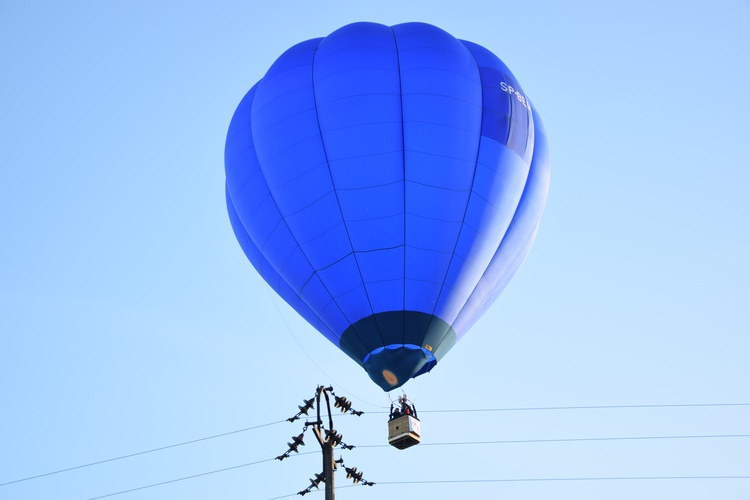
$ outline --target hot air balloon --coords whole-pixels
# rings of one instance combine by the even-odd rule
[[[489,50],[422,22],[388,26],[372,23],[355,23],[343,27],[325,37],[304,41],[285,51],[241,100],[230,123],[225,146],[226,199],[231,225],[244,253],[263,279],[316,329],[366,370],[373,381],[388,392],[410,379],[430,371],[494,301],[523,262],[535,237],[548,192],[550,167],[545,131],[534,107],[507,66]]]

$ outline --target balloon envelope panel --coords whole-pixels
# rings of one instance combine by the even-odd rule
[[[549,161],[542,123],[513,75],[495,55],[478,45],[457,39],[432,25],[417,23],[390,26],[355,22],[326,37],[303,42],[287,50],[241,101],[230,124],[225,151],[227,201],[232,227],[248,259],[268,283],[312,325],[359,364],[386,391],[432,369],[500,293],[526,257],[537,230],[549,184]]]

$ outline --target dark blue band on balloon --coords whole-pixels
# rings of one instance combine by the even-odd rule
[[[340,348],[366,370],[368,374],[381,388],[388,391],[400,386],[410,378],[426,373],[441,359],[456,342],[456,333],[451,326],[438,317],[417,311],[388,311],[369,316],[358,321],[349,327],[342,335],[340,341]]]

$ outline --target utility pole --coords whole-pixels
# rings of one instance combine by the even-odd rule
[[[325,500],[335,500],[334,483],[334,471],[336,467],[334,460],[334,448],[337,443],[337,437],[334,430],[329,396],[327,388],[319,386],[316,392],[317,414],[317,419],[313,424],[313,431],[322,449],[323,461],[323,473],[325,484]],[[322,427],[321,410],[321,394],[324,395],[328,412],[329,426],[330,431],[324,436],[325,431]],[[340,441],[340,433],[338,436]]]
[[[339,464],[343,466],[347,473],[347,479],[351,478],[355,484],[360,483],[370,486],[376,484],[362,479],[362,472],[357,473],[357,468],[349,468],[344,466],[343,457],[338,460],[334,460],[334,450],[339,444],[344,449],[350,450],[355,447],[343,443],[341,434],[336,431],[333,426],[333,419],[330,402],[330,395],[335,397],[335,408],[339,408],[344,413],[350,413],[360,416],[363,412],[352,410],[350,401],[343,397],[339,397],[334,394],[332,387],[318,386],[314,397],[304,401],[304,405],[298,407],[300,411],[294,416],[286,420],[293,422],[299,419],[315,406],[317,415],[316,420],[305,422],[302,434],[292,437],[293,443],[288,443],[289,447],[288,451],[275,458],[281,461],[290,456],[291,452],[299,453],[297,447],[304,444],[304,434],[310,426],[316,438],[321,447],[323,459],[323,469],[321,474],[315,474],[316,479],[310,479],[311,485],[297,494],[303,496],[311,491],[312,487],[319,489],[320,482],[325,482],[325,500],[335,500],[335,493],[334,474]],[[321,396],[324,397],[327,413],[327,429],[323,421]]]

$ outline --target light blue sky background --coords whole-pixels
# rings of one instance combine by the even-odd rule
[[[655,476],[750,476],[750,437],[432,446],[437,443],[582,438],[750,434],[750,406],[435,413],[428,410],[613,405],[663,405],[697,403],[750,403],[750,222],[748,143],[750,139],[750,4],[746,0],[709,2],[397,1],[176,2],[0,0],[0,483],[288,418],[319,383],[331,384],[368,415],[337,420],[345,441],[362,447],[341,454],[379,486],[337,489],[337,498],[615,499],[749,499],[750,479],[553,481],[394,485],[387,482]],[[552,149],[552,185],[539,236],[526,263],[497,303],[433,372],[403,387],[422,412],[423,446],[400,452],[385,445],[387,396],[353,363],[274,296],[245,259],[231,232],[224,205],[223,140],[232,114],[242,96],[287,47],[355,21],[427,22],[493,50],[512,69],[544,119]],[[0,487],[2,500],[84,499],[276,457],[302,425],[283,424]],[[122,494],[123,499],[269,499],[297,493],[321,467],[319,454],[313,453]]]

